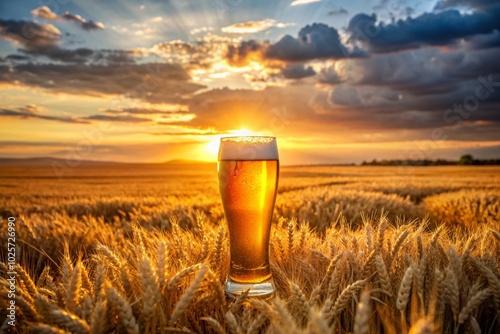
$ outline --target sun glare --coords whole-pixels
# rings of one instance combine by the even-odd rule
[[[211,138],[207,140],[202,149],[203,155],[202,159],[208,161],[216,161],[218,156],[218,152],[220,143],[220,138],[230,136],[255,136],[260,134],[244,128],[236,130],[229,130],[227,134],[223,135],[211,136]]]
[[[247,136],[258,135],[258,134],[252,131],[248,130],[244,128],[237,130],[230,130],[229,132],[231,136]]]
[[[217,160],[218,152],[220,141],[220,136],[213,136],[204,146],[205,159],[209,161],[215,161]]]

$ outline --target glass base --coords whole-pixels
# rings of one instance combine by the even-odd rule
[[[258,283],[238,283],[231,281],[228,276],[224,285],[224,289],[229,298],[235,298],[244,292],[250,290],[248,294],[249,297],[261,297],[266,298],[271,297],[275,290],[274,283],[272,277],[265,281]]]

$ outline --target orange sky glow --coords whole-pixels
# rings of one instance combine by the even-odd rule
[[[452,19],[477,22],[474,15],[496,15],[496,8],[484,8],[471,2],[468,10],[456,11],[450,2],[437,0],[426,3],[408,0],[406,10],[386,7],[374,0],[367,14],[365,6],[349,1],[242,1],[229,8],[219,1],[191,6],[189,1],[160,4],[148,1],[141,5],[126,1],[119,7],[95,1],[49,8],[30,0],[19,6],[3,3],[0,7],[0,158],[52,157],[72,159],[135,162],[160,162],[178,159],[216,161],[220,136],[244,134],[277,136],[282,164],[355,163],[377,159],[457,159],[468,152],[479,158],[498,158],[500,154],[499,120],[500,80],[498,30],[467,25],[467,31],[447,30]],[[431,40],[424,23],[431,22],[441,28]],[[374,33],[367,37],[357,34],[369,28]]]

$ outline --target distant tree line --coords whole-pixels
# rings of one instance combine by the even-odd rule
[[[475,159],[471,154],[465,154],[467,155],[462,155],[458,161],[442,159],[432,160],[428,159],[418,160],[402,160],[398,159],[394,160],[379,160],[375,159],[371,161],[363,161],[360,165],[367,166],[401,166],[405,165],[414,166],[434,166],[457,165],[500,165],[500,159]]]

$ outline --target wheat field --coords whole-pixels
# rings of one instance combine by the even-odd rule
[[[281,167],[280,181],[271,234],[271,265],[277,292],[271,300],[252,299],[242,295],[235,300],[227,299],[222,287],[228,268],[228,234],[218,193],[215,165],[139,165],[79,166],[59,180],[50,167],[0,166],[1,264],[0,332],[35,333],[408,333],[500,333],[500,167],[327,167]],[[9,285],[6,249],[8,217],[16,217],[16,327],[9,326],[7,315]]]

